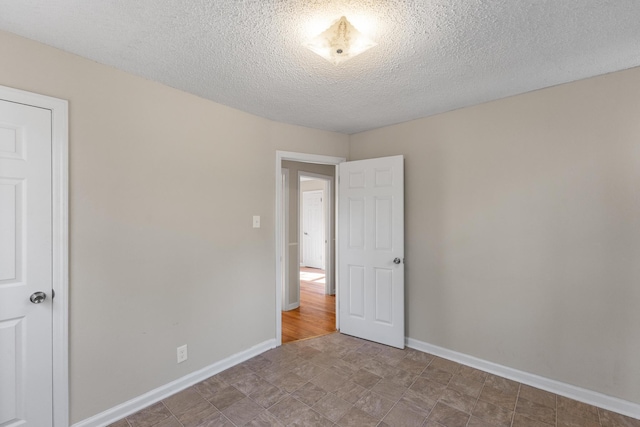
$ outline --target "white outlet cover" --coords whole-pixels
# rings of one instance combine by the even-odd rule
[[[181,363],[187,360],[188,356],[187,349],[187,345],[184,345],[177,348],[177,363]]]

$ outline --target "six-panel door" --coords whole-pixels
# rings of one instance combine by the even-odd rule
[[[403,156],[394,156],[382,158],[340,163],[339,188],[339,268],[340,332],[404,349],[404,197]]]
[[[0,426],[48,427],[52,425],[52,269],[51,116],[51,110],[0,100],[0,391]],[[36,304],[29,299],[36,291],[46,294],[44,301]],[[35,303],[40,299],[34,296]]]

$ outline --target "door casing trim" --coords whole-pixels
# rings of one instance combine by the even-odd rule
[[[4,86],[0,86],[0,99],[50,110],[52,118],[52,257],[52,289],[55,294],[52,306],[52,331],[53,403],[53,427],[65,427],[69,425],[69,374],[68,303],[69,299],[68,290],[69,279],[68,224],[68,101]]]

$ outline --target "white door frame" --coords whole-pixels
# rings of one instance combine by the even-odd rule
[[[276,308],[275,312],[276,328],[276,346],[282,345],[282,275],[286,273],[282,271],[282,262],[281,258],[283,251],[282,226],[283,219],[282,204],[282,161],[289,161],[333,165],[337,165],[345,161],[347,158],[303,153],[282,151],[276,151],[276,166],[275,171],[276,193],[275,236],[276,243],[275,254],[275,262],[276,276],[275,280],[276,294]],[[339,317],[338,310],[336,310],[336,329],[339,329]],[[336,253],[334,259],[334,265],[337,267],[338,253],[336,244]],[[336,279],[336,295],[339,284]],[[334,209],[337,217],[337,205]],[[336,303],[339,301],[336,296]]]
[[[326,191],[324,195],[326,202],[323,207],[326,220],[325,223],[325,241],[327,242],[325,246],[325,294],[331,294],[334,277],[334,273],[336,270],[335,260],[332,254],[331,248],[333,237],[331,234],[333,223],[331,212],[335,204],[333,192],[334,184],[334,177],[332,176],[302,171],[298,171],[298,181],[301,182],[300,177],[306,177],[324,181],[326,182]],[[301,201],[301,196],[299,196],[299,201]]]
[[[52,286],[55,297],[52,306],[52,342],[53,390],[53,427],[67,427],[69,423],[69,386],[68,363],[68,228],[68,101],[6,87],[0,85],[0,99],[51,110],[52,119],[52,257],[53,269]]]

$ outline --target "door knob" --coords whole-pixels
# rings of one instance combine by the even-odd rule
[[[393,263],[395,264],[399,264],[401,263],[401,259],[397,257],[395,259],[394,257]]]
[[[30,296],[30,301],[35,304],[39,304],[43,302],[46,298],[46,294],[43,292],[39,291],[34,293]]]

